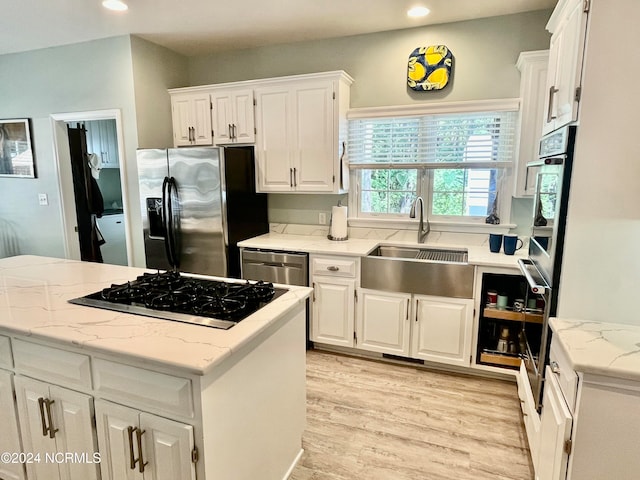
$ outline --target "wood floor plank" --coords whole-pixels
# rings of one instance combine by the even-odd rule
[[[304,453],[290,480],[454,480],[530,480],[534,479],[515,383],[399,365],[312,350],[307,353],[307,427],[303,436]]]

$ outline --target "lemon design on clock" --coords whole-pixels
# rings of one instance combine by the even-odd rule
[[[416,48],[409,57],[408,65],[407,78],[408,86],[414,90],[419,91],[439,90],[443,88],[448,84],[452,70],[453,56],[450,50],[444,45],[434,45],[432,46]]]

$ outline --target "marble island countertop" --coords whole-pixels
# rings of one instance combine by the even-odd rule
[[[391,239],[387,240],[376,238],[350,238],[344,241],[331,241],[326,236],[316,235],[301,235],[271,232],[239,242],[239,247],[273,250],[296,251],[317,254],[365,256],[380,245],[415,246],[433,248],[445,248],[450,247],[466,248],[468,252],[468,264],[481,266],[504,267],[518,269],[517,259],[526,258],[527,253],[524,247],[511,256],[503,253],[493,253],[489,251],[488,245],[469,245],[461,241],[457,242],[428,241],[424,244],[419,244],[415,242]]]
[[[588,373],[631,380],[640,381],[640,326],[610,323],[605,323],[558,318],[551,318],[550,323],[554,340],[558,340],[572,365],[573,369],[579,372]]]
[[[225,330],[70,304],[68,300],[98,291],[115,283],[125,283],[148,270],[144,269],[35,256],[18,256],[0,259],[0,334],[20,335],[110,354],[121,355],[147,363],[168,366],[199,375],[205,374],[245,346],[265,335],[273,328],[277,328],[278,320],[299,308],[303,308],[311,289],[306,287],[287,287],[289,291],[229,329]]]

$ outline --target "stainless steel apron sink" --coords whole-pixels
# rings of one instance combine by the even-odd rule
[[[430,295],[459,298],[473,298],[474,266],[468,264],[466,250],[462,249],[430,248],[395,246],[380,246],[361,260],[361,287],[385,291]]]

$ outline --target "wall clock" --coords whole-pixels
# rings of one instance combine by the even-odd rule
[[[415,91],[419,91],[440,90],[447,85],[452,74],[453,55],[449,49],[443,45],[434,45],[426,47],[419,47],[414,50],[409,57],[408,65],[407,78],[408,86]]]

